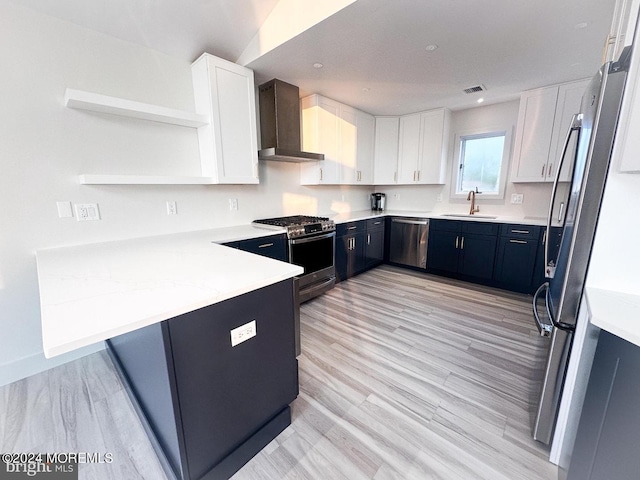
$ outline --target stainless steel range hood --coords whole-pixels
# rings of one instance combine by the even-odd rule
[[[262,148],[258,153],[259,160],[265,160],[291,162],[306,162],[324,160],[324,154],[301,152],[299,87],[274,79],[259,86],[259,99],[261,144]]]

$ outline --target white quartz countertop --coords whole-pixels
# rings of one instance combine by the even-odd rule
[[[591,321],[594,325],[636,345],[640,347],[640,295],[631,294],[586,286],[586,296],[592,316]]]
[[[270,235],[279,232],[247,226],[234,227],[76,246],[45,249],[36,252],[41,309],[43,344],[45,356],[51,357],[210,305],[293,277],[304,272],[301,267],[223,246],[216,243]]]
[[[519,217],[497,216],[478,214],[473,215],[440,213],[424,211],[388,210],[380,212],[369,210],[358,211],[329,215],[337,224],[368,219],[371,218],[389,216],[416,217],[434,219],[463,220],[481,222],[507,223],[546,226],[546,218],[536,217]]]

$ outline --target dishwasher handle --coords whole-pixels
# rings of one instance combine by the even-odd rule
[[[411,219],[397,218],[393,218],[392,221],[394,223],[414,224],[419,225],[426,225],[430,224],[428,219],[421,220],[423,219]]]

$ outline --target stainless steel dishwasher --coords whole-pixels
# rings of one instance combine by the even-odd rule
[[[395,217],[391,219],[390,236],[390,242],[389,261],[393,263],[423,268],[426,268],[429,219],[419,218],[413,218]]]

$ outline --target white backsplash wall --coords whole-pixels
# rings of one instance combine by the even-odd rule
[[[76,175],[83,173],[173,174],[197,175],[199,163],[196,130],[65,108],[63,102],[65,88],[70,87],[185,110],[194,110],[190,65],[157,52],[43,15],[18,5],[0,0],[0,51],[5,67],[0,83],[4,95],[0,115],[0,197],[3,207],[0,214],[0,386],[101,348],[102,344],[46,361],[42,353],[39,302],[35,253],[36,249],[244,224],[258,218],[298,213],[317,214],[367,209],[371,187],[300,187],[298,164],[260,163],[261,184],[240,186],[134,186],[79,186]],[[75,218],[58,218],[56,202],[99,203],[101,221],[78,222]],[[177,201],[177,216],[166,215],[166,201]],[[238,211],[229,211],[229,198],[238,200]]]
[[[387,205],[389,209],[428,211],[439,213],[468,213],[470,205],[468,201],[450,198],[450,191],[455,139],[456,133],[471,131],[483,128],[490,130],[492,126],[512,124],[514,131],[518,116],[519,100],[483,106],[452,112],[452,119],[448,161],[446,169],[446,185],[432,185],[378,186],[375,192],[384,192],[387,196]],[[533,184],[511,183],[508,176],[504,200],[484,200],[480,194],[475,198],[482,214],[521,218],[526,217],[546,217],[551,191],[551,184]],[[520,193],[524,195],[523,205],[515,205],[510,203],[512,193]],[[510,148],[512,157],[514,144]],[[440,195],[442,201],[438,201]]]

